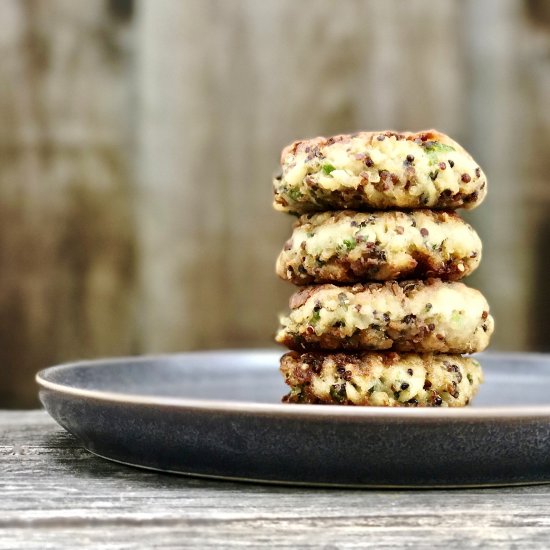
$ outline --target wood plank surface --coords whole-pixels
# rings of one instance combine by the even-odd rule
[[[492,489],[445,490],[345,490],[311,489],[203,480],[138,470],[97,458],[81,448],[76,440],[61,429],[42,411],[0,413],[0,549],[95,548],[324,548],[328,549],[361,548],[547,548],[550,537],[550,485]]]

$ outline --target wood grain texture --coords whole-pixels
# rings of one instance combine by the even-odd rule
[[[366,129],[436,127],[458,139],[477,158],[489,177],[489,197],[481,208],[467,215],[484,240],[484,257],[479,270],[468,282],[487,294],[497,325],[492,347],[509,350],[548,347],[550,329],[545,321],[550,295],[547,291],[550,193],[547,186],[550,113],[547,100],[550,88],[550,23],[542,0],[431,1],[369,0],[267,0],[182,0],[86,2],[82,0],[6,0],[0,3],[0,119],[0,406],[36,404],[32,374],[43,366],[73,358],[195,349],[270,345],[278,319],[293,288],[274,277],[274,259],[290,232],[291,219],[271,210],[271,181],[281,148],[296,138]]]
[[[310,489],[201,480],[143,471],[99,459],[82,449],[74,438],[62,430],[42,411],[0,413],[0,549],[91,548],[116,548],[135,549],[147,547],[170,548],[397,548],[546,548],[550,537],[550,485],[496,489],[380,491]]]
[[[130,88],[125,73],[124,28],[97,2],[87,3],[62,0],[21,2],[9,0],[0,4],[1,27],[10,31],[1,38],[0,98],[0,292],[0,403],[30,404],[36,401],[33,375],[39,368],[63,359],[118,353],[131,350],[134,336],[133,309],[135,248],[133,238],[133,214],[129,207],[127,103]]]

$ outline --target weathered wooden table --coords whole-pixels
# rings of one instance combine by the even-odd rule
[[[151,548],[200,548],[255,547],[278,548],[392,548],[397,547],[426,548],[550,548],[550,485],[496,489],[403,491],[389,490],[341,490],[309,489],[202,480],[144,471],[108,462],[95,457],[82,448],[76,439],[61,429],[43,411],[21,412],[0,412],[0,548]]]

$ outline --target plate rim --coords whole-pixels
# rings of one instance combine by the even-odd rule
[[[203,399],[166,397],[77,388],[48,380],[44,377],[55,371],[66,370],[97,365],[135,363],[171,359],[182,357],[211,355],[270,354],[278,353],[277,348],[245,348],[224,350],[199,350],[186,352],[102,358],[66,362],[48,367],[39,371],[35,376],[35,380],[41,389],[52,391],[63,395],[112,403],[158,407],[167,407],[233,413],[269,414],[279,416],[357,418],[381,418],[437,420],[464,419],[490,419],[494,421],[508,421],[512,418],[539,417],[550,417],[550,405],[520,406],[494,406],[445,408],[365,407],[344,407],[340,405],[265,403],[249,401],[229,401],[217,399]],[[524,361],[535,361],[544,358],[550,360],[550,354],[537,352],[486,352],[475,356],[489,356],[493,358],[520,359]]]

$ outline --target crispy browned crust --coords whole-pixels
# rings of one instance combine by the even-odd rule
[[[381,352],[330,353],[322,352],[301,353],[293,351],[282,356],[279,369],[292,391],[282,399],[286,403],[353,405],[368,406],[376,405],[408,407],[458,407],[468,405],[476,393],[483,378],[481,367],[475,359],[458,355]],[[403,367],[392,371],[393,366]]]
[[[487,345],[480,346],[477,341],[472,341],[457,346],[450,343],[448,337],[435,329],[431,330],[428,326],[415,324],[411,326],[404,322],[389,323],[387,328],[377,329],[358,329],[354,335],[342,337],[337,328],[332,329],[328,332],[320,335],[302,334],[286,335],[276,341],[291,350],[324,351],[351,351],[372,350],[427,353],[438,352],[456,354],[469,354],[483,351]]]
[[[434,141],[444,141],[448,139],[448,136],[434,129],[417,132],[399,132],[391,130],[385,131],[364,131],[347,134],[341,134],[329,137],[319,136],[308,139],[297,140],[282,149],[280,160],[281,165],[289,154],[295,155],[300,152],[304,152],[309,154],[317,149],[321,150],[326,147],[336,143],[344,143],[348,142],[353,138],[360,138],[367,142],[371,142],[379,137],[377,136],[394,137],[398,140],[421,141],[419,142]]]
[[[287,211],[293,214],[316,211],[340,209],[347,209],[359,211],[369,211],[377,209],[390,209],[397,208],[393,200],[384,201],[371,205],[361,189],[339,189],[326,191],[321,189],[316,189],[316,203],[301,203],[299,207],[290,205],[284,197],[276,196],[273,203],[282,207],[283,211]],[[456,209],[460,208],[473,209],[478,203],[480,194],[478,189],[470,193],[458,192],[451,195],[442,192],[435,204],[429,206],[433,209]],[[419,201],[413,205],[401,208],[425,208],[429,203]],[[479,185],[484,187],[483,183]]]

